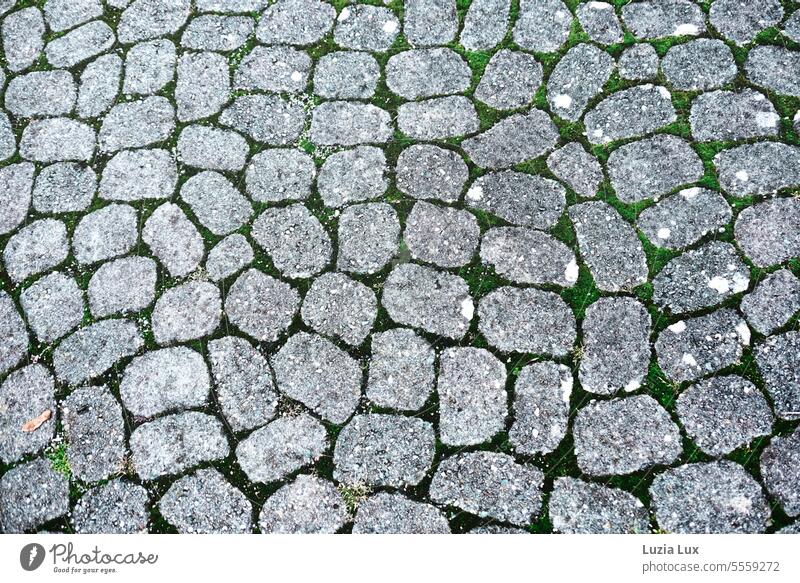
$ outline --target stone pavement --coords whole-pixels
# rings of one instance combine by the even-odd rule
[[[790,0],[218,0],[0,0],[0,532],[408,532],[463,533],[798,532],[800,499],[800,12]]]

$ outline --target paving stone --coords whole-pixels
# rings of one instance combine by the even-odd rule
[[[140,479],[147,481],[154,480],[162,476],[178,474],[201,463],[226,458],[229,453],[229,445],[224,433],[222,424],[216,417],[203,413],[191,411],[165,416],[139,426],[131,433],[130,440],[133,466]]]
[[[177,106],[177,117],[180,122],[193,121],[211,116],[219,112],[228,100],[231,87],[228,61],[221,55],[211,52],[200,52],[196,53],[187,53],[180,57],[177,68],[177,82],[175,86],[175,99]],[[245,60],[240,66],[239,71],[244,71],[246,67]]]
[[[643,248],[634,230],[619,214],[615,209],[606,202],[594,201],[573,205],[568,212],[576,233],[580,253],[593,277],[596,286],[601,290],[615,292],[631,289],[647,281],[647,263]],[[616,241],[615,246],[608,246],[607,241]]]
[[[319,145],[329,145],[350,146],[365,143],[386,143],[391,137],[393,132],[388,112],[371,104],[352,103],[341,101],[323,103],[313,109],[310,134],[311,141]]]
[[[146,489],[139,485],[122,479],[116,479],[88,491],[79,499],[72,511],[71,521],[74,531],[79,534],[146,534],[149,516],[148,503],[149,495]]]
[[[65,34],[48,42],[45,51],[48,63],[54,67],[70,68],[107,51],[112,48],[116,40],[114,32],[105,22],[98,20],[83,25]]]
[[[655,478],[649,490],[656,519],[660,528],[666,532],[691,534],[716,533],[759,533],[764,531],[770,514],[769,506],[760,486],[741,466],[731,461],[724,460],[713,462],[688,464],[667,470]]]
[[[390,57],[385,68],[386,82],[389,89],[400,97],[410,100],[465,92],[470,87],[472,74],[467,62],[450,48],[434,48],[432,49],[419,49],[400,52]],[[442,3],[447,4],[447,0],[416,0],[416,4],[427,3]],[[409,19],[411,3],[406,3],[406,19]]]
[[[53,354],[53,365],[57,376],[60,381],[69,385],[78,385],[86,381],[100,376],[113,367],[123,359],[132,356],[142,348],[144,342],[136,325],[131,321],[120,319],[113,319],[96,322],[76,331],[58,345]]]
[[[570,142],[550,154],[547,159],[547,165],[551,172],[558,178],[569,185],[577,194],[587,197],[595,196],[604,177],[602,168],[596,158],[585,150],[582,145],[576,142]]]
[[[417,485],[425,477],[433,462],[435,445],[435,435],[433,425],[416,417],[380,414],[356,415],[342,430],[336,440],[333,459],[334,467],[333,476],[336,481],[349,485],[405,487]]]
[[[620,297],[599,299],[587,308],[582,325],[584,353],[580,360],[579,378],[582,388],[589,392],[602,395],[612,394],[621,388],[627,391],[635,391],[641,387],[648,372],[651,349],[648,341],[651,329],[651,319],[646,307],[633,298]]]
[[[328,437],[324,426],[308,413],[302,413],[296,416],[279,418],[252,433],[237,446],[236,453],[238,463],[251,481],[266,484],[280,480],[320,459],[328,447]]]
[[[672,36],[696,36],[706,31],[705,16],[699,6],[689,0],[648,0],[624,5],[622,9],[622,18],[625,25],[637,39],[655,39]]]
[[[26,455],[39,453],[50,441],[55,433],[55,419],[56,407],[54,381],[50,371],[41,364],[32,364],[19,369],[8,375],[0,386],[0,454],[0,460],[6,463],[16,462]],[[36,418],[47,410],[53,416],[33,432],[23,431],[22,426],[30,420]]]
[[[521,369],[514,383],[513,420],[508,436],[516,452],[523,455],[531,455],[539,453],[548,453],[555,450],[567,433],[570,398],[573,386],[571,371],[565,366],[548,361],[529,364]]]
[[[180,534],[239,534],[252,532],[252,504],[243,493],[229,483],[215,468],[204,468],[183,477],[174,482],[158,503],[159,511],[165,520],[176,527]]]
[[[403,32],[410,45],[417,47],[440,45],[448,44],[454,40],[459,28],[459,21],[457,13],[455,0],[407,0],[404,4],[404,13]]]
[[[460,35],[459,43],[466,49],[470,51],[490,50],[496,47],[506,35],[509,25],[509,15],[511,4],[510,0],[474,0],[469,4]]]
[[[44,15],[48,25],[51,30],[56,32],[66,30],[103,15],[103,7],[100,0],[48,0],[44,6]]]
[[[138,218],[136,209],[130,206],[122,204],[110,204],[83,217],[75,228],[73,235],[73,252],[78,263],[85,265],[102,261],[125,254],[135,246],[138,239]]]
[[[88,63],[81,74],[76,109],[78,115],[83,118],[92,118],[100,116],[112,107],[118,95],[123,63],[121,58],[114,54],[105,54]]]
[[[775,330],[785,325],[800,309],[800,280],[788,270],[782,269],[767,276],[759,282],[753,291],[742,298],[741,309],[748,322],[755,330],[764,335],[769,335]]]
[[[262,10],[267,6],[269,0],[195,0],[195,6],[198,12],[249,13]]]
[[[784,527],[776,532],[776,534],[796,534],[800,533],[800,521],[796,521],[789,525]]]
[[[654,399],[647,394],[603,401],[592,401],[577,413],[573,429],[577,462],[581,471],[593,476],[626,475],[652,466],[672,464],[682,452],[681,438],[678,426],[671,420],[667,411]]]
[[[24,221],[31,205],[34,183],[35,165],[26,162],[0,167],[0,234],[4,235],[12,232]],[[51,172],[44,168],[40,174],[46,176]],[[44,211],[37,209],[40,213]]]
[[[270,95],[246,95],[236,98],[232,104],[225,109],[219,117],[219,123],[226,126],[231,127],[245,134],[255,141],[273,145],[285,145],[295,142],[303,131],[306,118],[302,105],[287,101],[278,96]]]
[[[709,19],[712,26],[725,38],[741,45],[753,41],[758,33],[767,28],[778,24],[782,19],[784,12],[779,0],[719,0],[710,6]]]
[[[31,121],[23,131],[19,144],[19,152],[22,158],[35,162],[46,163],[64,161],[89,161],[94,153],[96,142],[95,132],[90,126],[68,118],[51,118]]]
[[[478,308],[479,318],[479,329],[490,345],[504,352],[519,352],[565,356],[571,349],[576,336],[575,319],[569,307],[556,293],[529,288],[523,289],[506,286],[498,288],[482,298]]]
[[[378,406],[392,409],[413,411],[421,409],[433,391],[435,376],[434,364],[435,352],[428,342],[412,330],[397,328],[373,334],[371,340],[371,354],[367,392],[367,397]]]
[[[233,431],[237,432],[255,428],[264,424],[274,417],[278,398],[267,360],[246,340],[232,335],[208,342],[208,356],[214,380],[215,394],[225,419]]]
[[[158,92],[174,79],[177,59],[175,46],[171,41],[164,39],[158,39],[137,44],[131,47],[126,54],[125,67],[125,76],[123,86],[123,93],[149,95]]]
[[[699,141],[731,141],[773,136],[778,134],[780,118],[773,105],[762,93],[749,89],[744,89],[740,92],[720,91],[699,95],[693,102],[690,117],[693,138]]]
[[[201,407],[208,402],[211,387],[208,369],[200,353],[185,347],[175,347],[150,351],[133,359],[126,367],[119,388],[121,399],[125,406],[134,416],[142,418],[153,417],[163,413]]]
[[[731,309],[720,309],[710,314],[676,322],[660,333],[655,345],[655,350],[659,365],[669,379],[679,382],[695,380],[739,362],[742,355],[742,348],[750,343],[750,331],[745,322]]]
[[[478,245],[480,230],[476,217],[467,211],[443,207],[420,201],[415,204],[407,219],[403,239],[413,258],[442,267],[460,267],[470,262]]]
[[[77,89],[72,76],[69,72],[60,70],[39,71],[17,76],[10,81],[6,89],[4,101],[6,110],[16,117],[47,117],[71,114],[77,97]]]
[[[642,231],[651,243],[658,247],[670,249],[682,249],[698,241],[707,234],[721,229],[731,221],[732,210],[721,194],[708,189],[695,187],[682,190],[675,194],[665,198],[641,212],[637,220],[637,228]]]
[[[194,271],[199,265],[203,258],[205,251],[203,239],[197,229],[186,216],[180,207],[172,203],[164,203],[155,210],[145,223],[142,232],[142,241],[147,244],[151,251],[167,270],[172,277],[183,277]]]
[[[419,140],[438,140],[458,137],[473,133],[479,129],[479,121],[477,113],[472,103],[468,98],[461,96],[450,96],[405,103],[398,108],[397,121],[399,130],[409,138]]]
[[[559,138],[556,126],[545,112],[537,109],[533,109],[525,114],[515,114],[504,119],[482,133],[463,142],[462,146],[469,157],[479,166],[485,168],[506,168],[540,156],[554,148]]]
[[[58,272],[54,272],[43,277],[22,292],[20,296],[20,302],[29,326],[38,340],[43,343],[55,341],[79,326],[83,318],[84,312],[83,293],[73,278]]]
[[[322,271],[330,261],[332,250],[330,238],[319,220],[300,204],[296,204],[285,207],[267,209],[254,221],[251,234],[257,244],[269,254],[275,267],[286,277],[294,279],[308,278]]]
[[[153,334],[156,342],[161,345],[198,339],[211,334],[218,328],[222,311],[222,304],[219,289],[209,282],[193,281],[165,290],[156,303],[151,317]]]
[[[579,120],[588,106],[589,102],[599,95],[615,68],[614,59],[604,51],[591,44],[579,44],[566,52],[550,74],[547,84],[547,97],[552,111],[561,118],[573,121]]]
[[[29,339],[27,329],[11,297],[4,291],[0,290],[0,335],[4,340],[0,345],[0,374],[4,374],[15,367],[28,352]]]
[[[542,484],[545,477],[536,466],[518,464],[507,454],[478,451],[458,454],[441,460],[430,487],[430,497],[434,503],[456,507],[482,518],[492,518],[515,525],[526,526],[539,514],[541,508]]]
[[[770,194],[785,188],[795,188],[800,186],[800,147],[776,142],[758,142],[724,150],[715,156],[714,161],[721,188],[735,197]]]
[[[612,94],[604,99],[585,115],[584,122],[587,137],[592,144],[604,144],[623,139],[641,136],[651,133],[677,120],[676,113],[671,101],[671,95],[664,87],[647,84],[625,89]]]
[[[508,534],[530,534],[528,531],[517,527],[509,527],[489,524],[485,526],[476,527],[467,532],[468,534],[494,535],[499,534],[503,535]]]
[[[316,174],[316,167],[312,158],[303,151],[288,149],[266,149],[256,154],[251,158],[246,170],[245,179],[247,194],[256,202],[278,202],[286,200],[306,200],[311,194],[311,187]]]
[[[11,123],[8,117],[4,112],[0,112],[0,160],[6,160],[15,154],[17,150],[17,141],[12,128]],[[0,88],[2,88],[2,84],[0,84]]]
[[[450,527],[443,513],[432,505],[412,500],[401,494],[397,493],[380,492],[368,498],[360,504],[354,521],[353,534],[450,534]]]
[[[535,94],[542,82],[543,75],[541,66],[534,57],[526,53],[502,49],[492,56],[475,90],[474,98],[495,109],[515,109],[528,105],[533,99]]]
[[[457,340],[463,338],[468,329],[474,313],[474,305],[467,284],[461,277],[436,270],[432,268],[410,264],[399,264],[391,271],[384,285],[381,303],[391,319],[401,325],[418,328],[429,333]]]
[[[718,457],[729,453],[740,447],[745,446],[758,437],[771,435],[773,416],[768,403],[757,387],[744,378],[734,375],[727,375],[710,378],[692,385],[678,397],[676,408],[679,419],[687,434],[702,451],[712,456]]]
[[[126,257],[111,261],[100,266],[94,273],[89,282],[87,293],[92,314],[96,319],[111,315],[137,312],[146,308],[154,302],[157,277],[156,263],[152,259],[145,257]]]
[[[556,52],[567,41],[572,20],[572,14],[567,6],[560,0],[520,0],[519,13],[513,31],[513,40],[521,48],[536,52],[551,53]]]
[[[268,47],[257,46],[242,60],[234,75],[234,85],[235,89],[260,90],[277,93],[298,93],[303,92],[307,84],[312,63],[311,58],[304,51],[282,46]],[[219,66],[227,69],[227,65],[223,59]]]
[[[750,270],[737,253],[733,245],[724,242],[712,241],[696,249],[687,251],[681,255],[669,261],[653,279],[653,301],[658,305],[669,310],[674,314],[680,314],[718,305],[731,296],[747,290],[750,282]]]
[[[175,127],[173,107],[165,97],[157,96],[151,96],[139,101],[118,104],[113,107],[105,117],[99,133],[99,145],[102,152],[115,152],[122,149],[143,147],[167,140]]]
[[[332,534],[339,530],[349,518],[344,500],[338,490],[331,482],[315,476],[300,475],[291,483],[283,486],[264,503],[259,518],[259,527],[262,533],[285,534]]]
[[[474,180],[466,194],[465,202],[467,206],[491,213],[512,224],[539,229],[549,229],[556,224],[563,212],[566,205],[566,191],[558,182],[543,177],[510,170],[499,172],[490,172]]]
[[[90,205],[97,189],[97,177],[95,171],[89,166],[71,162],[60,162],[45,167],[39,172],[32,193],[33,208],[39,213],[56,214],[69,212],[86,211]],[[26,179],[32,179],[32,173],[28,173],[29,167],[25,164],[21,164],[10,171],[10,178],[22,194],[30,190],[30,186],[25,183]],[[8,210],[15,210],[13,206]]]
[[[387,203],[368,203],[348,206],[342,211],[338,221],[338,244],[337,269],[347,272],[370,274],[382,270],[394,257],[399,246],[400,226],[396,211]]]
[[[4,18],[2,24],[2,41],[5,59],[8,68],[13,74],[28,68],[38,60],[44,47],[45,24],[40,10],[34,6],[13,12]]]
[[[590,1],[579,4],[576,8],[576,15],[582,28],[593,41],[603,45],[610,45],[622,42],[623,38],[623,31],[612,4],[605,2]]]
[[[661,69],[668,83],[677,89],[693,91],[715,89],[727,84],[737,75],[738,70],[731,51],[725,43],[716,39],[697,39],[689,42],[671,47],[661,61]]]
[[[341,207],[347,204],[377,198],[385,192],[388,186],[388,181],[386,177],[387,168],[385,155],[381,149],[373,146],[358,146],[358,147],[332,154],[325,160],[317,178],[317,188],[325,206],[333,208]]]
[[[689,143],[681,138],[670,135],[660,135],[627,144],[615,150],[609,157],[607,165],[609,178],[617,195],[622,201],[631,203],[651,198],[656,199],[680,186],[697,181],[703,176],[704,171],[702,162]]]
[[[458,152],[426,144],[414,144],[403,150],[398,157],[395,170],[396,185],[399,190],[410,197],[418,199],[436,199],[445,202],[454,202],[458,200],[464,185],[468,178],[468,167]]]
[[[300,294],[288,284],[265,274],[255,269],[247,269],[234,283],[229,289],[225,303],[225,312],[230,322],[257,341],[264,342],[274,342],[290,327],[300,305]]]
[[[377,314],[377,300],[373,291],[365,285],[341,273],[326,273],[317,278],[312,284],[305,296],[301,311],[301,315],[304,323],[321,334],[339,339],[353,346],[359,346],[370,333]]]
[[[490,440],[495,434],[504,429],[507,412],[506,371],[502,362],[485,349],[469,347],[449,348],[441,354],[437,387],[437,394],[439,398],[439,439],[446,445],[462,446],[482,443]]]
[[[629,80],[651,80],[655,79],[659,71],[660,61],[658,55],[652,45],[644,43],[628,46],[620,56],[617,64],[620,77]]]
[[[761,455],[760,462],[761,475],[768,491],[777,499],[785,513],[790,516],[796,516],[800,515],[800,472],[800,430],[796,430],[790,435],[773,438],[770,444]]]
[[[19,230],[7,241],[3,254],[3,260],[6,272],[13,282],[20,282],[29,277],[46,271],[62,263],[67,257],[69,249],[66,228],[63,222],[53,219],[40,219],[32,222]]]
[[[650,530],[649,519],[647,509],[639,499],[623,490],[569,477],[563,477],[555,480],[548,508],[554,531],[567,534],[647,534]]]
[[[326,420],[341,425],[352,415],[361,397],[362,370],[359,363],[342,350],[327,340],[319,336],[302,332],[298,332],[289,338],[270,360],[275,376],[278,390],[287,396],[301,402]]]
[[[368,53],[345,51],[338,51],[323,55],[317,62],[315,66],[313,81],[314,94],[329,99],[368,99],[375,94],[377,83],[381,73],[379,63]]]
[[[765,387],[773,402],[773,407],[777,416],[782,419],[792,420],[797,419],[800,408],[800,333],[793,331],[772,336],[756,347],[755,353],[759,371],[765,382]]]
[[[333,32],[334,41],[341,47],[372,52],[385,52],[393,44],[400,29],[400,22],[389,8],[369,5],[358,4],[346,6],[339,12]]]
[[[217,282],[235,274],[251,264],[255,258],[253,250],[250,244],[244,236],[237,233],[228,236],[211,249],[206,260],[205,266],[207,274],[212,281]]]
[[[52,469],[46,459],[39,458],[17,466],[7,471],[0,480],[0,525],[5,533],[24,533],[48,521],[64,515],[69,511],[69,485],[66,477]]]
[[[171,153],[166,150],[156,149],[123,151],[114,155],[108,162],[103,170],[99,186],[99,196],[108,200],[129,201],[170,198],[174,192],[178,177],[177,164]]]
[[[236,230],[249,221],[253,211],[251,203],[221,174],[211,171],[205,171],[193,176],[183,184],[180,193],[182,200],[187,203],[198,220],[214,234],[219,236],[226,235]]]
[[[480,256],[483,264],[492,266],[497,274],[515,283],[530,284],[551,284],[566,287],[572,287],[577,280],[578,268],[574,253],[563,243],[544,233],[521,227],[494,227],[484,233],[481,244]]]
[[[800,82],[798,75],[800,71],[800,55],[796,52],[783,47],[766,45],[753,47],[749,52],[744,68],[747,79],[754,84],[779,94],[796,97],[800,96]]]
[[[243,46],[254,31],[253,18],[242,16],[224,16],[211,14],[194,17],[188,24],[181,35],[181,46],[190,49],[226,52],[233,51]]]
[[[72,392],[61,404],[62,422],[67,443],[67,454],[72,475],[85,482],[96,482],[123,471],[127,449],[125,443],[125,424],[120,405],[106,386],[99,387],[81,387]]]
[[[191,0],[175,0],[166,4],[160,0],[134,0],[122,13],[118,26],[118,35],[120,43],[127,44],[163,36],[168,36],[178,31],[184,24],[188,18],[191,7]]]
[[[310,45],[319,41],[330,31],[336,16],[336,10],[333,6],[319,0],[279,0],[266,8],[262,14],[256,32],[256,38],[265,44]]]
[[[782,33],[791,40],[795,42],[800,42],[800,12],[794,11],[784,22],[782,28]]]
[[[776,198],[745,209],[738,215],[734,228],[736,241],[746,256],[758,266],[764,267],[784,262],[800,256],[800,198]]]

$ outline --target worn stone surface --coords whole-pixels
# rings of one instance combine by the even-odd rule
[[[337,273],[326,273],[317,278],[306,293],[301,310],[301,316],[306,325],[323,335],[340,339],[346,343],[355,346],[360,345],[370,332],[377,314],[377,300],[374,293],[365,285],[343,274]]]
[[[439,140],[464,136],[473,133],[479,129],[479,119],[474,106],[468,98],[461,96],[449,96],[405,103],[398,108],[397,122],[399,130],[409,138],[417,140]]]
[[[767,490],[777,498],[785,513],[790,516],[800,516],[800,490],[798,486],[800,453],[800,431],[796,430],[790,435],[773,438],[770,444],[763,452],[760,459],[760,468]]]
[[[386,177],[386,159],[382,150],[373,146],[359,146],[352,149],[334,153],[326,159],[317,177],[317,187],[326,206],[333,208],[341,207],[347,204],[378,198],[384,193],[388,185]]]
[[[555,481],[548,507],[549,514],[555,531],[568,534],[647,534],[650,530],[646,508],[640,500],[625,491],[578,479],[566,477]]]
[[[767,97],[761,93],[750,89],[745,89],[738,93],[729,91],[717,91],[700,95],[692,103],[690,122],[694,139],[700,141],[729,141],[774,136],[778,133],[780,117]]]
[[[5,533],[24,533],[44,523],[67,513],[69,509],[68,479],[52,469],[48,460],[41,458],[35,460],[19,465],[6,472],[0,480],[0,525]]]
[[[182,284],[164,291],[156,302],[151,318],[152,330],[156,342],[161,345],[166,345],[201,338],[214,332],[219,325],[222,311],[222,303],[219,289],[209,282],[195,281]]]
[[[99,185],[99,194],[103,199],[122,201],[169,198],[175,190],[178,178],[178,171],[175,159],[170,152],[160,149],[148,149],[146,150],[125,150],[114,155],[104,167]]]
[[[515,283],[526,284],[550,284],[569,287],[574,286],[578,276],[578,267],[574,253],[565,244],[542,232],[522,227],[493,227],[484,233],[481,243],[480,254],[482,263],[492,266],[496,273]]]
[[[407,196],[417,199],[437,199],[446,202],[454,202],[459,199],[464,185],[468,178],[468,167],[458,152],[431,145],[417,144],[404,149],[398,157],[395,169],[396,187]]]
[[[637,38],[646,39],[654,39],[672,36],[695,36],[702,33],[706,30],[704,14],[699,6],[689,0],[645,0],[623,6],[621,13],[624,24]]]
[[[204,171],[190,178],[182,186],[180,192],[181,199],[188,204],[193,213],[200,223],[214,234],[220,236],[229,234],[247,223],[253,213],[252,205],[224,176],[217,172],[211,171]]]
[[[447,534],[451,533],[449,525],[443,513],[432,505],[414,501],[401,494],[385,493],[381,492],[370,497],[359,505],[357,513],[354,520],[353,533],[358,534]]]
[[[737,242],[747,258],[760,267],[765,267],[783,262],[800,256],[800,205],[800,198],[777,198],[750,207],[742,211],[737,218],[734,227],[734,234]]]
[[[173,277],[181,277],[187,275],[196,269],[200,263],[205,253],[205,248],[203,240],[197,229],[186,216],[182,209],[173,203],[165,203],[156,209],[146,221],[142,230],[142,240]]]
[[[71,520],[75,532],[82,534],[139,534],[147,532],[149,493],[144,487],[123,479],[115,479],[103,485],[95,487],[82,496],[73,509]]]
[[[701,91],[719,88],[731,81],[737,73],[737,67],[731,51],[724,42],[714,39],[698,39],[689,42],[671,47],[661,61],[661,68],[669,84],[676,89],[682,90]]]
[[[174,44],[168,40],[158,39],[137,44],[130,48],[126,55],[125,66],[125,75],[123,85],[123,91],[128,94],[138,94],[147,95],[156,93],[175,78],[176,50]]]
[[[435,352],[428,342],[412,330],[397,328],[372,335],[369,374],[366,394],[368,398],[378,406],[402,410],[418,410],[423,406],[433,391],[436,374],[434,368]]]
[[[599,94],[614,69],[614,60],[605,52],[591,44],[580,44],[568,51],[561,59],[553,70],[547,82],[547,96],[551,109],[558,117],[576,122],[582,115],[590,101]]]
[[[506,168],[540,156],[554,148],[558,140],[558,132],[552,120],[544,111],[534,109],[526,114],[515,114],[502,120],[484,132],[463,142],[464,151],[476,165],[486,168]]]
[[[469,212],[436,205],[422,201],[415,204],[406,220],[406,227],[402,238],[413,258],[442,267],[458,267],[470,263],[478,243],[480,231],[476,218]]]
[[[522,52],[503,49],[496,53],[491,59],[487,65],[481,80],[475,90],[475,98],[495,109],[514,109],[525,106],[531,102],[542,81],[542,67],[532,56]]]
[[[296,150],[275,148],[263,150],[251,158],[245,173],[245,183],[247,194],[256,202],[277,202],[285,200],[305,200],[311,195],[311,186],[316,174],[316,168],[311,157],[303,152]]]
[[[741,309],[749,324],[758,332],[765,335],[771,334],[774,330],[783,326],[800,310],[800,280],[788,270],[780,269],[767,276],[748,294],[742,298]]]
[[[387,203],[367,203],[348,206],[341,213],[338,223],[338,244],[337,269],[348,272],[370,274],[381,270],[396,254],[399,242],[400,224],[395,210]]]
[[[55,390],[53,378],[48,369],[39,364],[33,364],[17,370],[7,376],[0,387],[0,444],[0,459],[7,464],[20,460],[24,455],[37,453],[45,447],[53,437],[55,430],[54,416],[34,432],[26,432],[22,430],[23,424],[47,411],[55,415]]]
[[[25,323],[22,318],[19,311],[11,297],[4,291],[0,291],[0,332],[5,341],[0,344],[0,374],[4,374],[15,367],[29,351],[29,335]]]
[[[509,438],[516,452],[525,455],[540,453],[548,453],[556,449],[566,435],[569,416],[569,406],[573,385],[572,374],[566,366],[549,361],[528,364],[520,371],[514,384],[513,414],[514,420],[509,431]]]
[[[265,502],[259,516],[258,524],[262,533],[291,534],[328,534],[337,532],[345,523],[348,517],[346,505],[340,493],[332,483],[321,478],[309,475],[300,475],[292,482],[282,487]]]
[[[547,157],[547,166],[555,176],[570,186],[577,194],[587,197],[594,197],[604,177],[602,168],[596,158],[587,152],[579,143],[571,142],[556,150]]]

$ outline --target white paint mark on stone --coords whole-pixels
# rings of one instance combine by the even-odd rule
[[[471,298],[465,298],[461,303],[461,313],[463,317],[469,321],[471,321],[473,317],[474,313],[474,306],[473,302]]]
[[[469,189],[466,196],[470,199],[476,201],[481,199],[483,195],[483,191],[481,186],[476,185]]]
[[[680,191],[680,195],[686,199],[686,200],[690,200],[697,196],[700,192],[700,188],[696,187],[688,188]]]
[[[632,392],[640,388],[641,387],[641,383],[639,379],[632,379],[624,386],[624,390],[627,392]]]
[[[303,76],[301,75],[303,74],[298,71],[294,71],[291,75],[291,80],[295,82],[299,82],[301,81]]]
[[[392,20],[386,22],[383,26],[383,31],[389,34],[390,34],[394,33],[397,29],[398,25],[396,21]]]
[[[756,114],[756,121],[759,126],[763,128],[773,128],[777,126],[777,123],[780,118],[778,115],[772,112],[760,112]]]

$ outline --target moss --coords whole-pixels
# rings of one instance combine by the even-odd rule
[[[62,442],[53,447],[48,451],[46,453],[46,457],[49,461],[52,469],[61,474],[68,479],[72,476],[72,472],[68,457],[68,447],[66,443]]]

